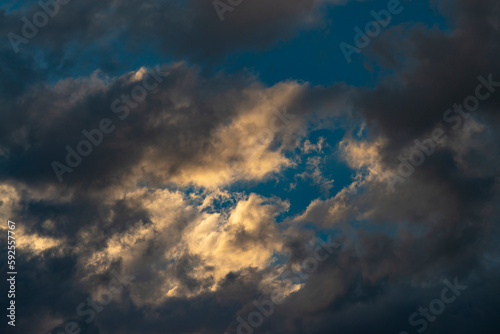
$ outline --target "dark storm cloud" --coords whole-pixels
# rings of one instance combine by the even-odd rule
[[[204,101],[201,95],[197,101],[190,101],[192,107],[177,111],[171,99],[177,94],[188,96],[193,92],[202,92],[201,83],[195,79],[196,74],[184,68],[172,72],[170,77],[155,91],[151,92],[131,113],[123,123],[119,118],[123,113],[114,113],[110,104],[123,93],[128,95],[137,82],[129,82],[130,74],[121,78],[107,87],[101,79],[80,80],[68,79],[59,83],[55,88],[43,85],[34,86],[22,99],[12,101],[2,109],[3,126],[2,133],[2,145],[8,152],[8,158],[2,161],[3,178],[12,178],[30,182],[52,182],[57,179],[51,166],[52,161],[64,163],[66,155],[65,146],[69,145],[76,149],[77,143],[85,138],[81,131],[98,128],[102,118],[110,118],[117,129],[114,133],[104,135],[103,144],[95,149],[75,171],[73,175],[66,174],[68,183],[80,183],[82,186],[104,182],[119,182],[120,176],[119,170],[126,171],[140,159],[143,147],[163,145],[163,155],[169,151],[168,147],[175,149],[179,143],[175,138],[184,133],[190,144],[198,147],[179,151],[177,155],[179,162],[189,159],[187,155],[204,149],[203,144],[194,144],[207,136],[217,123],[228,117],[232,111],[225,109],[215,110]],[[213,100],[220,93],[222,100],[231,98],[224,96],[230,88],[241,87],[246,81],[239,83],[234,79],[228,78],[224,81],[216,80],[211,86],[214,92],[209,94]],[[161,129],[151,120],[155,118],[161,119],[162,113],[169,109],[182,115],[184,126],[172,126],[165,122]],[[188,117],[189,113],[197,114],[197,117]],[[113,173],[113,178],[109,178],[109,173]],[[127,104],[120,103],[121,108]]]
[[[389,149],[399,149],[409,144],[443,121],[443,113],[456,103],[461,104],[466,96],[473,95],[480,75],[486,78],[491,74],[494,82],[500,82],[500,68],[496,60],[499,50],[500,30],[498,26],[498,3],[491,1],[458,1],[453,16],[448,18],[450,24],[453,28],[451,33],[432,28],[428,30],[421,26],[411,28],[404,32],[398,29],[373,42],[372,56],[377,56],[387,68],[397,70],[397,74],[384,77],[376,88],[360,93],[358,106],[369,123],[380,135],[389,137]],[[498,91],[481,104],[480,110],[475,116],[493,125],[498,123],[497,109],[500,102]],[[398,47],[390,47],[396,40]],[[454,122],[447,124],[448,129]],[[396,54],[401,57],[391,57]]]
[[[398,334],[402,331],[416,333],[422,326],[411,326],[408,322],[409,316],[417,311],[419,307],[429,307],[430,302],[440,297],[442,291],[446,286],[438,278],[430,287],[413,287],[401,282],[394,281],[374,286],[368,282],[363,282],[355,278],[352,282],[352,289],[342,298],[320,313],[306,315],[302,314],[290,315],[288,308],[274,315],[277,319],[272,319],[260,329],[259,333],[329,333],[333,331],[340,333],[393,333]],[[499,306],[492,294],[499,289],[493,284],[492,279],[487,279],[487,284],[479,284],[475,282],[459,282],[467,285],[467,289],[452,303],[446,305],[445,311],[436,317],[432,322],[428,321],[425,333],[489,333],[498,326],[494,323],[495,314],[494,309]]]
[[[208,0],[180,1],[147,1],[131,0],[118,2],[106,0],[107,1],[71,1],[61,6],[28,44],[20,44],[19,49],[29,50],[32,43],[53,50],[51,56],[61,59],[67,50],[62,51],[66,47],[79,49],[84,48],[96,48],[105,53],[109,51],[106,44],[112,45],[125,44],[132,49],[141,48],[147,45],[154,45],[171,54],[198,60],[208,60],[239,48],[262,48],[279,39],[289,38],[299,29],[316,26],[322,18],[319,8],[327,3],[333,4],[344,1],[298,0],[282,2],[275,0],[244,1],[235,10],[225,13],[225,21],[221,21],[212,1]],[[39,5],[27,5],[5,14],[7,21],[0,31],[6,36],[10,31],[22,36],[21,29],[24,23],[20,20],[24,15],[32,22],[33,15],[41,9]]]
[[[500,90],[492,94],[471,117],[468,122],[478,121],[483,128],[477,131],[463,126],[455,129],[443,120],[443,114],[456,103],[461,104],[467,96],[474,95],[480,74],[486,79],[491,72],[494,81],[500,82],[500,70],[497,59],[500,40],[500,31],[497,24],[499,5],[493,1],[458,1],[449,22],[453,27],[452,34],[433,29],[425,33],[422,27],[407,30],[402,50],[392,49],[405,56],[405,63],[388,65],[398,69],[397,74],[386,76],[374,90],[361,91],[357,100],[357,108],[367,121],[368,132],[372,140],[385,140],[380,150],[382,162],[391,168],[397,168],[399,155],[412,148],[416,139],[424,141],[434,127],[443,127],[448,138],[445,143],[436,147],[436,152],[427,158],[404,183],[398,184],[395,194],[385,194],[383,201],[377,200],[385,185],[372,185],[368,191],[358,196],[356,202],[361,211],[372,210],[371,219],[381,223],[389,219],[393,221],[409,221],[427,226],[429,239],[425,247],[429,254],[451,255],[476,240],[499,216],[490,210],[498,195],[498,159],[500,155],[498,148],[498,111],[500,107]],[[383,50],[389,45],[382,40],[382,44],[373,46],[373,53]],[[455,231],[446,233],[451,228]]]
[[[497,21],[499,6],[495,1],[458,1],[453,12],[456,16],[450,18],[454,31],[449,34],[434,29],[425,34],[421,28],[411,29],[407,33],[410,39],[403,43],[403,53],[406,57],[405,67],[394,66],[400,70],[398,74],[386,77],[374,90],[362,92],[357,100],[359,109],[367,120],[372,138],[382,138],[387,142],[380,151],[383,162],[393,168],[397,168],[398,156],[414,146],[414,139],[422,141],[429,137],[429,132],[436,127],[443,127],[448,138],[445,144],[437,145],[436,152],[425,160],[405,182],[394,194],[387,194],[382,202],[376,199],[384,187],[375,187],[358,197],[364,204],[357,203],[366,209],[373,208],[371,219],[382,223],[388,219],[395,221],[409,221],[427,226],[429,230],[420,254],[428,253],[431,259],[439,254],[445,258],[451,257],[465,247],[467,249],[484,237],[498,217],[498,212],[492,208],[498,197],[498,162],[500,155],[497,144],[499,123],[500,91],[494,92],[471,117],[485,127],[476,133],[463,126],[455,129],[443,120],[443,113],[456,103],[461,104],[467,96],[473,95],[480,75],[486,78],[491,74],[494,81],[500,82],[500,69],[497,61],[500,32]],[[483,249],[479,249],[476,256],[480,256]]]
[[[418,327],[409,326],[407,318],[421,305],[425,306],[436,297],[424,292],[426,283],[437,288],[444,277],[458,276],[463,280],[485,280],[471,289],[428,329],[428,333],[494,332],[497,327],[492,318],[468,308],[472,299],[485,308],[498,302],[484,292],[498,289],[487,276],[498,274],[485,259],[497,252],[499,211],[496,204],[499,198],[498,165],[500,154],[498,147],[500,92],[497,88],[471,117],[468,125],[453,129],[454,122],[446,123],[442,115],[455,104],[462,104],[467,96],[473,95],[482,75],[486,80],[491,73],[494,82],[500,82],[500,69],[497,61],[500,42],[498,22],[500,6],[496,1],[457,1],[447,11],[451,33],[419,26],[403,30],[398,27],[372,43],[370,55],[396,74],[386,74],[374,89],[360,89],[355,99],[355,110],[366,122],[367,140],[382,144],[376,147],[384,167],[394,170],[399,166],[398,156],[413,147],[415,138],[424,141],[435,127],[443,127],[448,138],[420,167],[391,193],[385,180],[369,180],[359,185],[360,191],[349,191],[322,204],[316,203],[298,222],[319,221],[322,226],[328,226],[328,219],[332,220],[331,227],[349,230],[358,250],[342,256],[349,265],[336,264],[345,276],[311,282],[311,291],[317,288],[325,292],[335,285],[342,287],[341,297],[334,299],[329,307],[308,317],[299,311],[294,319],[283,314],[282,319],[289,326],[284,330],[270,322],[269,332],[280,332],[315,333],[329,332],[333,327],[342,333],[415,331]],[[369,288],[378,294],[368,294],[361,304],[352,298],[357,294],[348,287],[355,285],[357,274],[370,281]],[[369,233],[358,227],[354,230],[347,227],[353,220],[368,228]],[[406,301],[407,295],[425,294],[425,299]],[[456,313],[464,315],[463,326],[457,325]],[[392,231],[383,234],[373,233],[379,229]],[[291,310],[305,303],[295,303]],[[307,285],[299,294],[308,292]],[[409,282],[418,286],[408,288]]]

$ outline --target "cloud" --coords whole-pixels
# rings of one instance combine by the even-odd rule
[[[38,34],[26,44],[19,47],[24,53],[31,48],[39,47],[47,52],[47,60],[51,62],[62,61],[58,66],[70,68],[77,63],[71,59],[80,52],[91,52],[98,57],[104,66],[111,70],[115,70],[119,62],[108,46],[113,44],[113,49],[121,49],[130,50],[138,47],[189,59],[213,61],[237,49],[247,49],[264,48],[281,39],[288,39],[301,30],[317,27],[323,21],[323,10],[326,5],[331,6],[342,4],[348,1],[314,0],[295,0],[284,3],[276,0],[244,1],[231,11],[224,14],[224,22],[221,21],[212,1],[198,0],[185,3],[181,1],[143,1],[131,0],[119,2],[107,0],[108,1],[88,1],[84,3],[73,1],[59,8],[57,14],[50,18],[48,24],[40,28]],[[24,15],[29,19],[42,8],[38,5],[25,4],[2,13],[6,19],[0,30],[3,35],[12,32],[22,36],[23,23],[21,19]]]
[[[210,73],[183,60],[159,67],[170,74],[134,108],[122,99],[156,72],[147,66],[106,78],[108,64],[89,75],[57,77],[75,64],[66,59],[59,69],[54,64],[87,46],[105,59],[107,40],[133,47],[143,39],[175,57],[212,59],[238,48],[259,48],[321,23],[324,1],[244,2],[220,23],[210,1],[178,2],[73,2],[63,9],[74,15],[58,15],[32,43],[51,51],[35,61],[24,53],[15,59],[0,48],[0,71],[2,75],[0,137],[0,214],[16,222],[21,233],[19,244],[19,302],[27,319],[19,326],[22,333],[50,330],[75,317],[76,306],[111,281],[110,271],[116,270],[137,278],[86,330],[90,333],[164,333],[219,333],[234,327],[236,316],[244,317],[254,310],[253,301],[264,299],[275,289],[286,299],[260,329],[265,333],[362,332],[388,333],[408,329],[408,315],[437,296],[444,278],[470,282],[466,296],[435,322],[428,332],[493,332],[497,327],[493,310],[498,309],[498,204],[499,197],[498,156],[498,94],[492,94],[463,126],[453,132],[442,113],[474,92],[480,75],[499,81],[497,1],[459,1],[449,6],[439,0],[437,9],[448,15],[448,31],[417,24],[406,29],[396,26],[377,38],[365,52],[383,71],[374,88],[350,87],[344,84],[322,87],[299,81],[285,81],[267,85],[248,73]],[[304,211],[291,215],[291,200],[259,194],[271,177],[291,172],[322,185],[325,197],[312,200]],[[416,139],[425,140],[436,126],[445,129],[448,138],[407,180],[391,192],[387,181],[398,168],[398,155],[408,155]],[[111,119],[116,128],[60,183],[51,166],[52,161],[66,162],[66,145],[74,147],[85,138],[81,131],[96,128],[104,117]],[[286,269],[295,269],[312,251],[307,247],[316,236],[328,234],[343,246],[304,281],[295,284],[279,279]],[[331,187],[323,173],[329,153],[324,148],[332,143],[311,135],[314,130],[340,127],[347,133],[332,156],[350,169],[354,178],[329,198]],[[24,7],[4,15],[0,30],[7,33],[27,11]],[[113,112],[112,104],[118,100],[121,111]],[[306,169],[295,170],[300,161],[305,161]],[[56,55],[44,65],[44,56]]]

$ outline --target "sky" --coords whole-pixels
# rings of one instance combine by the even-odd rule
[[[500,299],[499,272],[500,126],[500,2],[492,0],[184,0],[63,0],[19,1],[1,0],[0,9],[0,198],[2,273],[2,333],[69,334],[195,334],[460,333],[499,333]]]

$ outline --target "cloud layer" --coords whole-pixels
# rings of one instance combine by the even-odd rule
[[[395,25],[377,37],[366,51],[366,60],[382,69],[373,87],[360,87],[339,83],[326,87],[294,79],[269,84],[245,69],[232,73],[212,67],[244,49],[261,50],[326,23],[326,11],[348,1],[244,1],[220,21],[211,1],[198,0],[185,3],[177,1],[106,1],[68,2],[17,55],[6,38],[0,48],[0,214],[19,225],[17,300],[19,319],[16,333],[55,333],[73,320],[86,333],[234,333],[256,308],[254,301],[269,300],[273,294],[281,296],[271,316],[253,330],[263,333],[397,333],[425,327],[408,322],[412,314],[440,296],[445,279],[466,284],[468,288],[435,320],[424,320],[427,333],[494,333],[498,328],[495,316],[499,306],[498,296],[499,147],[500,70],[498,59],[500,4],[491,0],[432,1],[436,9],[447,21],[447,30],[421,24]],[[134,276],[93,319],[74,311],[89,297],[99,302],[116,273]],[[0,6],[2,36],[22,28],[21,17],[39,11],[37,5]],[[340,246],[306,276],[303,261],[314,256],[318,241],[328,238]],[[162,59],[159,66],[142,65],[129,72],[120,70],[139,47],[138,62],[149,52]],[[408,171],[418,149],[425,160],[402,178],[401,170]],[[73,70],[85,67],[74,55],[80,53],[89,63],[90,71],[77,76]],[[483,98],[477,109],[467,105],[468,96],[478,96],[478,84]],[[442,129],[443,142],[431,142],[435,129]],[[319,192],[308,201],[304,183]],[[292,211],[295,198],[300,198],[305,210]],[[92,153],[81,154],[83,140],[92,145]],[[341,184],[337,179],[343,169],[350,171]],[[284,278],[289,272],[303,272],[292,280]],[[130,53],[128,60],[121,60],[116,51]],[[329,131],[339,131],[341,138],[329,137]]]

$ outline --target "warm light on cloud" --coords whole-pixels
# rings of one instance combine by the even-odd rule
[[[50,249],[56,249],[56,253],[62,254],[61,253],[66,250],[66,245],[64,241],[59,239],[44,236],[34,233],[33,234],[29,233],[18,224],[16,228],[16,247],[21,250],[27,252],[28,257],[38,256],[43,252]]]
[[[281,251],[283,244],[283,238],[274,219],[279,213],[287,208],[287,203],[279,202],[271,204],[266,204],[263,198],[252,193],[248,199],[238,202],[225,222],[219,215],[212,215],[205,217],[198,223],[193,224],[185,235],[184,240],[189,252],[199,256],[205,266],[214,268],[211,272],[204,273],[213,277],[217,282],[231,272],[235,273],[248,267],[262,269],[269,265],[270,260],[274,253]]]
[[[147,296],[141,295],[139,287],[132,287],[132,293],[137,304],[160,302],[163,298],[180,297],[192,297],[204,292],[217,290],[220,283],[228,274],[243,271],[247,269],[264,270],[271,264],[273,255],[282,250],[285,240],[275,220],[278,214],[288,209],[288,203],[275,199],[266,199],[253,193],[245,199],[241,199],[237,204],[225,213],[202,213],[179,193],[163,190],[151,191],[143,188],[126,196],[127,200],[133,202],[140,200],[144,208],[148,211],[151,223],[146,225],[138,223],[125,232],[116,234],[110,239],[103,250],[92,254],[82,262],[82,269],[89,275],[102,274],[108,272],[112,263],[119,260],[125,272],[135,272],[142,266],[141,259],[153,243],[159,246],[157,264],[155,275],[159,278],[157,290],[164,293]],[[172,273],[175,263],[187,257],[196,260],[186,274],[194,280],[209,283],[194,290],[186,288]],[[203,200],[199,209],[207,207]],[[181,219],[188,219],[185,223],[179,224]]]
[[[182,186],[193,185],[212,189],[239,181],[261,180],[273,173],[277,173],[293,164],[284,154],[285,149],[284,145],[303,124],[297,115],[284,116],[287,108],[299,94],[303,91],[304,87],[295,82],[285,82],[266,89],[259,86],[242,91],[243,100],[234,106],[236,114],[229,124],[223,124],[211,133],[208,146],[196,163],[187,165],[165,181],[170,181]],[[164,172],[170,168],[168,160],[164,161],[153,158],[157,151],[152,150],[143,163],[149,171],[161,179]]]
[[[15,188],[9,185],[4,184],[0,184],[0,215],[6,219],[15,220],[14,213],[19,204],[20,197],[18,193]],[[6,228],[5,224],[1,224],[2,228]]]
[[[371,142],[360,140],[356,140],[351,137],[347,137],[339,143],[339,149],[349,166],[354,169],[359,171],[366,170],[369,174],[365,177],[369,180],[383,177],[385,171],[381,161],[381,157],[379,151],[385,143],[381,140],[375,142]]]

